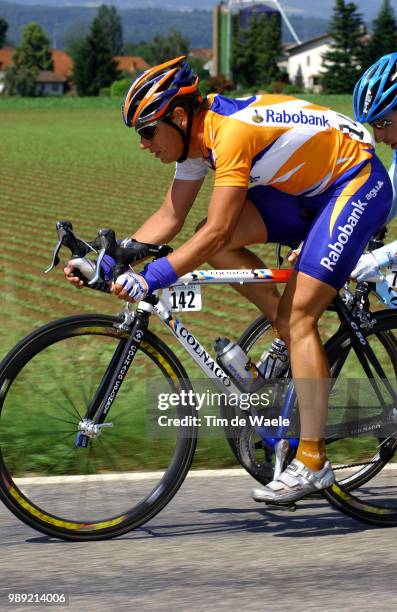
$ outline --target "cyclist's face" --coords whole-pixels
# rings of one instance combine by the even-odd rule
[[[377,143],[382,142],[389,146],[393,149],[397,149],[397,110],[389,113],[384,117],[391,121],[391,125],[388,125],[382,128],[374,125],[372,126],[373,128],[375,139]]]
[[[173,127],[162,121],[160,121],[156,126],[153,138],[148,139],[141,135],[140,136],[140,148],[143,150],[147,149],[165,164],[177,161],[181,157],[183,150],[183,142],[180,134]]]

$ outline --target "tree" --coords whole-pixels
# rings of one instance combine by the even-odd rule
[[[16,50],[13,58],[14,64],[22,64],[26,67],[31,68],[35,68],[38,70],[52,70],[53,66],[49,40],[46,34],[39,24],[32,22],[23,27],[21,44]]]
[[[6,77],[6,87],[7,91],[10,95],[35,96],[35,83],[39,70],[53,70],[52,56],[50,51],[49,40],[44,31],[37,23],[31,22],[23,28],[21,44],[16,50],[13,56],[13,65],[7,70]]]
[[[276,15],[269,17],[265,15],[254,15],[250,20],[248,28],[235,34],[233,42],[232,55],[232,68],[233,80],[246,87],[265,85],[277,80],[280,76],[280,70],[278,66],[278,61],[282,52],[281,41],[281,31],[280,22]]]
[[[6,41],[6,35],[8,28],[8,23],[5,18],[0,18],[0,47],[1,49],[4,45]]]
[[[260,85],[264,84],[268,84],[279,79],[281,74],[278,64],[279,59],[282,54],[282,45],[281,24],[278,16],[273,14],[269,17],[263,16],[261,29],[257,24],[256,46],[257,52],[256,68],[257,78],[256,82]]]
[[[77,93],[82,96],[94,96],[98,95],[100,90],[111,85],[119,76],[119,72],[115,61],[114,61],[106,27],[101,19],[97,15],[92,22],[89,34],[86,38],[74,42],[72,58],[74,62],[74,68],[72,77],[77,89]]]
[[[65,51],[69,56],[73,58],[77,52],[79,47],[84,39],[87,37],[89,30],[89,25],[80,24],[73,28],[69,30],[65,33],[64,40],[64,47]]]
[[[114,5],[108,6],[103,4],[99,8],[97,17],[101,22],[109,42],[111,50],[113,56],[121,55],[123,50],[123,33],[121,17],[119,15],[115,6]]]
[[[304,87],[304,82],[302,68],[301,64],[299,64],[298,67],[297,71],[294,78],[293,83],[298,90],[303,91]]]
[[[235,16],[233,18],[231,60],[231,71],[234,80],[244,87],[250,87],[256,83],[255,72],[255,50],[249,43],[250,29],[251,23],[249,24],[249,28],[240,32],[238,28],[238,21]]]
[[[142,41],[138,43],[125,43],[123,49],[123,55],[132,56],[139,56],[143,58],[149,65],[155,65],[156,63],[155,59],[154,59],[151,47],[151,43]]]
[[[394,10],[390,3],[390,0],[384,0],[377,17],[373,22],[373,32],[369,43],[366,49],[365,58],[365,64],[363,68],[369,67],[381,57],[386,54],[397,51],[397,23]]]
[[[232,91],[236,89],[235,83],[229,80],[223,75],[218,75],[220,76],[210,77],[200,82],[200,91],[205,97],[210,93],[218,93],[223,94],[223,93]]]
[[[26,66],[24,64],[16,65],[15,64],[7,68],[5,76],[5,90],[8,95],[17,95],[25,97],[34,97],[36,94],[36,79],[39,71],[35,68]]]
[[[94,76],[93,60],[92,55],[92,50],[88,41],[88,38],[75,39],[72,45],[68,48],[73,61],[73,65],[72,80],[77,90],[77,94],[81,96],[96,95],[99,93],[99,89],[96,93],[92,93],[92,83]]]
[[[166,36],[158,34],[155,35],[150,45],[150,50],[155,63],[161,63],[171,58],[188,54],[190,43],[188,39],[182,36],[178,30],[171,28]]]
[[[199,76],[200,80],[201,81],[209,78],[210,74],[208,70],[204,67],[206,63],[206,61],[200,58],[196,57],[190,57],[192,56],[188,57],[188,61],[194,72]]]
[[[362,71],[363,57],[363,50],[362,39],[365,32],[365,27],[361,16],[357,11],[357,6],[352,2],[345,2],[345,0],[336,0],[334,11],[329,30],[332,40],[329,50],[322,55],[325,71],[322,75],[322,85],[327,93],[352,93],[354,86]]]

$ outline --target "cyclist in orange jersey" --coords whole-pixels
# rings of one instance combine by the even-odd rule
[[[260,95],[242,99],[230,99],[215,94],[203,99],[198,88],[198,79],[184,58],[180,57],[150,69],[133,82],[123,102],[123,117],[127,126],[135,128],[140,138],[140,148],[151,153],[163,163],[176,163],[175,176],[162,205],[132,236],[138,241],[162,243],[171,241],[180,231],[210,167],[215,171],[215,181],[207,215],[191,238],[170,255],[147,265],[141,275],[129,270],[117,278],[111,289],[121,300],[138,301],[156,289],[172,284],[181,276],[208,262],[216,268],[261,268],[264,263],[246,247],[267,241],[291,245],[305,241],[294,272],[281,298],[275,290],[258,285],[238,286],[237,290],[261,309],[271,320],[288,347],[300,410],[301,436],[296,458],[278,478],[265,487],[254,489],[253,496],[257,501],[288,503],[333,483],[334,477],[330,463],[326,460],[324,439],[329,389],[329,368],[317,328],[317,321],[348,277],[373,232],[385,222],[391,206],[392,190],[387,171],[374,154],[372,138],[363,126],[329,109],[287,96]],[[68,279],[78,286],[82,285],[70,264],[64,269]]]

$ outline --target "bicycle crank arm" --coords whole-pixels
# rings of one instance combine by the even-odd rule
[[[266,510],[281,510],[285,511],[294,512],[297,510],[297,506],[294,502],[288,503],[283,503],[277,504],[273,502],[268,503],[266,502],[262,502],[266,505]]]

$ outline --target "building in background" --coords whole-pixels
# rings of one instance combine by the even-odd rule
[[[141,72],[146,70],[150,68],[149,64],[140,56],[115,56],[114,59],[116,61],[118,70],[125,73],[133,74],[137,72]]]
[[[61,96],[65,93],[67,86],[67,80],[65,77],[57,75],[54,71],[39,71],[39,72],[36,78],[36,83],[35,90],[36,96]]]
[[[39,71],[36,80],[36,95],[43,96],[61,96],[74,88],[72,79],[73,67],[73,59],[63,50],[52,49],[51,53],[53,65],[53,71]],[[118,69],[122,72],[132,74],[146,70],[150,67],[145,60],[139,56],[116,56],[115,59]],[[9,47],[0,49],[0,95],[4,90],[4,79],[6,69],[13,64],[13,59],[16,49]]]
[[[259,14],[264,14],[270,17],[276,15],[288,28],[297,44],[301,43],[278,0],[222,0],[213,10],[213,61],[212,72],[213,76],[223,75],[231,79],[231,50],[233,37],[237,36],[238,32],[247,28],[252,17]]]
[[[12,65],[12,57],[15,53],[15,49],[7,47],[0,49],[0,95],[4,90],[5,86],[4,81],[5,76],[5,72],[8,67]]]
[[[254,4],[245,8],[241,8],[238,12],[237,20],[238,30],[244,30],[248,28],[250,19],[254,16],[260,16],[265,15],[269,17],[276,16],[281,25],[281,15],[279,10],[272,7],[268,5],[262,4],[258,5]]]
[[[73,68],[73,64],[72,60],[68,54],[61,50],[52,49],[51,53],[53,64],[53,71],[39,71],[36,81],[36,95],[43,95],[59,96],[64,94],[71,86],[71,77]],[[16,49],[11,47],[0,49],[0,95],[4,90],[4,79],[6,69],[13,64],[13,59]]]
[[[213,48],[194,48],[189,51],[188,58],[196,58],[200,60],[203,64],[203,68],[208,71],[211,76],[215,75],[214,74],[213,63]]]
[[[321,76],[323,61],[322,56],[329,48],[331,42],[331,38],[327,33],[295,45],[289,45],[287,52],[288,59],[287,68],[289,78],[292,83],[296,82],[297,76],[300,72],[304,89],[312,89],[316,92],[321,91]]]

